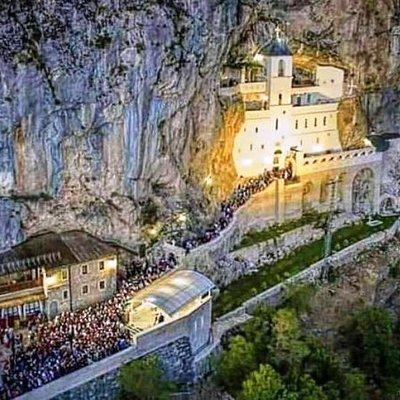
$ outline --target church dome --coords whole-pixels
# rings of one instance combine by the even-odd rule
[[[271,42],[261,49],[260,53],[266,56],[291,56],[292,54],[290,49],[285,38],[282,37],[281,32],[279,28],[277,28],[275,37],[273,38]]]

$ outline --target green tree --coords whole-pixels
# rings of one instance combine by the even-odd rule
[[[273,324],[273,319],[276,313],[276,310],[263,304],[255,309],[252,319],[245,325],[244,330],[245,336],[248,341],[254,344],[254,348],[256,356],[257,364],[266,363],[268,358],[271,347],[272,330]]]
[[[400,357],[399,348],[396,344],[394,338],[394,325],[393,320],[388,311],[374,307],[368,307],[358,312],[355,316],[351,318],[344,330],[344,339],[349,349],[350,359],[353,365],[359,368],[380,387],[384,387],[390,380],[390,378],[400,378]]]
[[[343,382],[343,387],[342,400],[367,400],[368,396],[367,395],[367,390],[365,379],[365,375],[361,373],[357,372],[349,372],[345,374]]]
[[[321,387],[318,386],[312,377],[306,374],[300,377],[297,383],[297,387],[296,392],[299,399],[304,400],[328,400],[327,396],[326,396]]]
[[[138,400],[165,400],[169,399],[171,394],[174,389],[174,385],[164,379],[162,370],[159,359],[153,355],[133,362],[122,367],[119,377],[119,381],[121,389],[121,399]]]
[[[274,365],[282,374],[286,375],[291,374],[293,379],[298,375],[298,371],[304,358],[309,354],[308,346],[301,338],[301,331],[299,321],[294,310],[285,308],[277,311],[277,312],[273,319],[272,336],[272,340]]]
[[[235,336],[230,341],[228,350],[223,352],[217,362],[216,369],[216,381],[231,393],[237,393],[241,388],[242,383],[252,371],[256,370],[257,366],[254,348],[253,344],[248,342],[243,336]]]
[[[240,395],[240,400],[280,400],[284,398],[285,386],[279,374],[269,364],[265,365],[261,364],[258,370],[251,373],[248,379],[243,384],[243,389]]]

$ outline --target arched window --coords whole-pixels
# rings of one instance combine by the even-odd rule
[[[295,129],[298,129],[298,120],[296,120],[295,123]]]
[[[282,95],[280,92],[279,97],[279,105],[282,105]]]
[[[278,130],[279,126],[279,121],[277,118],[275,124],[275,129]]]
[[[327,120],[326,116],[324,116],[323,121],[323,125],[326,126]]]
[[[317,118],[315,118],[314,121],[314,126],[317,127]]]
[[[308,126],[308,121],[309,120],[305,119],[305,128],[309,127]]]
[[[279,60],[278,69],[278,76],[281,77],[285,76],[285,61],[283,60]]]

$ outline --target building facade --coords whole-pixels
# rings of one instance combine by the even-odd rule
[[[40,312],[51,318],[64,311],[73,311],[110,298],[116,292],[117,256],[116,249],[102,241],[82,231],[70,231],[62,233],[46,233],[34,236],[5,252],[0,254],[0,322],[2,326],[11,326],[27,320],[32,316]]]
[[[334,152],[341,151],[337,119],[339,101],[343,93],[344,75],[344,70],[331,66],[317,66],[314,79],[294,81],[293,74],[293,57],[285,41],[278,32],[274,41],[254,57],[264,67],[265,75],[260,82],[242,82],[237,88],[246,105],[245,122],[235,139],[233,154],[236,169],[239,176],[248,177],[258,175],[266,169],[280,168],[284,166],[286,156],[294,149],[305,154],[320,154],[324,152]]]

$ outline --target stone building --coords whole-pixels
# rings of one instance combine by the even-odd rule
[[[229,89],[242,97],[246,107],[244,122],[234,141],[233,156],[236,172],[240,177],[254,177],[266,170],[280,169],[290,166],[293,173],[292,180],[278,180],[264,192],[255,196],[251,217],[260,218],[269,223],[279,222],[300,216],[305,212],[313,210],[320,212],[327,211],[331,205],[330,198],[330,184],[333,179],[337,181],[336,205],[339,210],[353,214],[366,214],[379,211],[381,175],[383,154],[373,147],[369,141],[365,141],[365,147],[352,150],[343,150],[340,141],[337,116],[340,101],[343,97],[344,73],[342,69],[327,65],[318,65],[313,73],[302,73],[294,68],[292,54],[286,41],[277,29],[276,37],[255,56],[255,60],[265,69],[264,79],[253,80],[245,79],[234,87]]]
[[[84,232],[75,230],[61,233],[48,232],[34,236],[7,251],[0,254],[0,319],[2,326],[11,325],[18,321],[22,321],[39,312],[44,312],[50,319],[62,311],[73,311],[110,298],[116,292],[117,251],[106,243]]]
[[[242,96],[246,105],[245,122],[235,139],[233,154],[236,170],[239,176],[249,177],[257,175],[267,169],[280,168],[284,167],[285,159],[292,149],[308,154],[319,154],[329,151],[333,152],[341,150],[337,117],[339,101],[343,94],[344,73],[342,69],[327,65],[318,65],[314,77],[298,75],[294,80],[294,70],[292,54],[286,42],[278,30],[275,39],[254,57],[265,68],[265,78],[259,82],[245,81],[238,85],[237,90]]]

